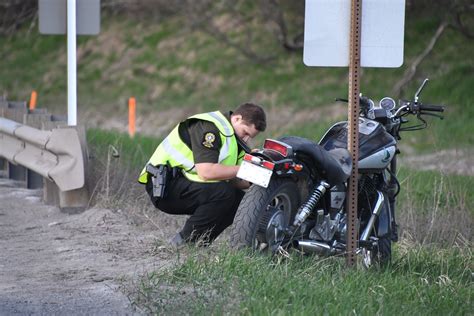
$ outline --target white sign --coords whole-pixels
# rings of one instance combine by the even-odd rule
[[[39,22],[39,30],[41,34],[66,34],[67,28],[67,0],[38,0]],[[100,0],[78,0],[76,4],[76,29],[78,35],[97,35],[100,31]]]
[[[324,66],[345,67],[349,65],[350,20],[351,16],[351,0],[306,0],[303,62],[308,66]],[[405,0],[362,0],[361,53],[361,67],[384,67],[391,68],[400,67],[403,63]]]

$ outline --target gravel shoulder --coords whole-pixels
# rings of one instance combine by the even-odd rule
[[[70,315],[126,315],[141,314],[132,309],[127,298],[120,290],[121,281],[135,279],[148,271],[159,269],[170,264],[172,252],[162,247],[160,255],[155,252],[157,240],[153,228],[138,227],[128,222],[127,217],[107,209],[93,208],[80,214],[70,215],[63,213],[56,207],[44,205],[41,201],[42,190],[30,190],[22,188],[14,181],[0,178],[0,315],[49,315],[53,314]]]

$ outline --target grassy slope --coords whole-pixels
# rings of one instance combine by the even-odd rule
[[[78,71],[79,107],[81,112],[87,109],[97,111],[97,115],[107,117],[113,110],[113,116],[126,117],[126,99],[133,94],[138,100],[140,115],[176,107],[188,107],[199,110],[227,109],[247,100],[255,100],[270,109],[309,109],[333,104],[334,98],[347,96],[347,70],[343,68],[309,68],[303,65],[301,53],[287,53],[268,38],[256,38],[264,43],[264,53],[277,52],[276,60],[265,64],[256,64],[250,61],[231,48],[202,33],[183,29],[179,19],[169,20],[160,24],[105,18],[102,33],[97,37],[80,37],[78,45],[79,66]],[[469,131],[470,121],[474,118],[473,95],[474,78],[472,74],[474,67],[474,60],[471,53],[474,49],[474,41],[468,41],[457,32],[447,29],[431,54],[420,66],[416,80],[410,84],[404,96],[410,98],[423,77],[430,77],[432,81],[422,96],[422,101],[449,104],[445,122],[435,121],[430,132],[413,133],[406,142],[426,151],[435,144],[441,148],[473,145],[474,139]],[[27,99],[31,90],[36,89],[39,93],[39,101],[55,111],[65,112],[66,61],[64,36],[39,36],[34,28],[29,32],[25,30],[10,38],[0,38],[2,75],[0,79],[0,92],[7,93],[10,99]],[[437,28],[438,21],[430,17],[414,19],[408,16],[406,28],[405,65],[398,69],[364,69],[362,79],[362,91],[377,100],[386,95],[390,95],[390,91],[416,56],[422,52]],[[283,132],[318,138],[333,120],[322,117],[316,123],[304,120],[294,127],[287,127]]]

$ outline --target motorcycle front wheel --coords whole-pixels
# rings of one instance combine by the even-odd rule
[[[267,188],[254,185],[248,190],[242,200],[236,213],[230,234],[230,245],[234,248],[249,248],[259,251],[265,251],[275,244],[277,237],[269,237],[268,229],[270,221],[273,223],[278,222],[279,225],[286,226],[293,221],[296,212],[300,204],[300,195],[296,182],[289,178],[282,179],[273,179]]]
[[[391,233],[384,236],[378,238],[377,243],[375,248],[370,250],[365,250],[362,252],[363,256],[363,263],[364,267],[369,268],[375,264],[379,266],[384,266],[390,263],[392,254],[392,246]],[[385,201],[383,207],[386,209],[381,211],[387,214],[391,214],[390,209],[390,204],[388,199],[385,195]]]

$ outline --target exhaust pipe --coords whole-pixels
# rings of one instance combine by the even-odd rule
[[[299,249],[305,252],[309,252],[316,253],[324,255],[330,254],[333,250],[332,247],[325,243],[319,242],[312,240],[295,240],[293,244],[295,248]]]

